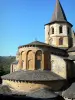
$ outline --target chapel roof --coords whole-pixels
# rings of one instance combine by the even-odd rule
[[[32,45],[36,47],[37,46],[50,46],[50,45],[43,42],[38,41],[34,41],[25,45],[19,46],[19,48],[26,46],[32,46]]]
[[[67,98],[75,98],[75,82],[73,83],[72,83],[70,87],[62,93],[63,96]]]
[[[21,70],[19,71],[18,71],[5,75],[0,78],[5,79],[11,80],[22,81],[46,81],[59,80],[63,80],[65,79],[56,74],[48,70],[35,70],[33,71],[29,70],[25,71]]]

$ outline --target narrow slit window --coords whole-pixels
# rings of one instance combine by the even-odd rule
[[[71,28],[67,27],[67,33],[70,34],[70,29]]]
[[[51,28],[52,31],[52,34],[54,34],[54,28],[52,26],[52,30]]]
[[[63,33],[62,26],[60,26],[59,29],[59,33]]]

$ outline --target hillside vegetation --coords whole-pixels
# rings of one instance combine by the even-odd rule
[[[15,61],[15,56],[0,56],[0,76],[7,74],[10,72],[10,67],[11,63]]]

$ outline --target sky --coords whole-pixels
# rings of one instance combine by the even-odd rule
[[[56,0],[0,0],[0,56],[15,56],[19,46],[24,45],[36,40],[37,39],[39,41],[44,42],[45,40],[45,38],[44,25],[50,22],[54,9]],[[60,0],[60,1],[65,12],[67,17],[68,21],[73,24],[73,28],[75,31],[75,0]]]

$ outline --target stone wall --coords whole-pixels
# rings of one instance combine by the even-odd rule
[[[66,68],[66,64],[65,60],[62,60],[64,59],[58,56],[54,55],[51,54],[51,71],[66,79],[67,78],[66,74],[67,76]]]

